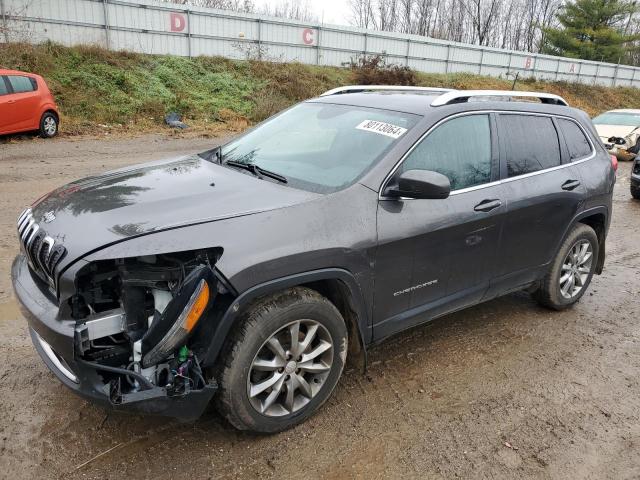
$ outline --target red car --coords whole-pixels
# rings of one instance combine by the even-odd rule
[[[45,138],[53,137],[58,133],[59,123],[59,115],[56,103],[44,79],[38,75],[17,71],[0,69],[0,135],[32,131],[39,131],[40,135]]]

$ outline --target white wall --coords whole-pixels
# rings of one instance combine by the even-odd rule
[[[434,73],[463,72],[497,76],[510,72],[550,80],[562,80],[609,86],[640,86],[640,74],[635,67],[594,62],[474,46],[416,36],[285,20],[265,16],[235,13],[205,8],[178,8],[174,5],[146,0],[136,2],[125,0],[0,0],[0,21],[9,26],[9,33],[0,37],[0,41],[27,41],[35,43],[50,40],[67,45],[98,44],[114,50],[130,50],[143,53],[188,56],[208,55],[242,59],[248,52],[262,51],[266,60],[303,62],[313,64],[340,66],[361,55],[377,53],[386,55],[389,62],[406,65],[420,71]]]

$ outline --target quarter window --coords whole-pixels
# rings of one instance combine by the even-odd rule
[[[433,171],[443,174],[449,178],[452,190],[466,188],[490,182],[491,178],[491,137],[489,115],[470,115],[452,119],[439,126],[420,142],[409,155],[401,166],[401,172],[415,169]]]
[[[4,77],[0,76],[0,95],[4,95],[8,94],[8,90],[5,82]]]
[[[572,161],[578,159],[583,158],[591,154],[591,146],[584,133],[580,127],[575,122],[564,119],[556,119],[563,133],[570,154],[570,158]]]
[[[13,76],[9,75],[8,78],[14,93],[21,93],[35,91],[35,81],[28,77],[24,76]]]
[[[528,115],[502,115],[501,119],[505,136],[508,177],[512,177],[534,172],[561,165],[561,157],[558,136],[552,120],[548,117]]]

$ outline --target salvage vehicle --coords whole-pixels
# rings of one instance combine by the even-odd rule
[[[640,157],[637,157],[634,161],[630,177],[630,192],[633,198],[640,200]]]
[[[605,145],[610,154],[615,155],[620,161],[630,161],[634,159],[640,150],[640,110],[626,109],[613,110],[608,111],[594,118],[593,122],[601,140]]]
[[[42,197],[20,215],[17,227],[22,250],[12,265],[13,287],[28,322],[35,349],[61,382],[80,395],[113,409],[163,415],[189,420],[199,417],[212,398],[221,414],[236,428],[258,432],[277,432],[291,427],[310,417],[331,396],[348,358],[365,366],[367,347],[403,330],[516,290],[529,290],[542,305],[558,311],[574,305],[585,293],[594,274],[602,273],[615,179],[614,166],[586,113],[569,107],[561,97],[545,93],[501,91],[464,91],[409,87],[352,86],[336,89],[287,109],[227,144],[196,155],[122,169],[71,183]]]
[[[57,105],[44,79],[38,75],[12,70],[0,70],[0,135],[34,131],[38,131],[43,138],[50,138],[57,135],[59,128],[59,114]]]

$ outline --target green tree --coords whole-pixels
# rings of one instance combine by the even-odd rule
[[[545,41],[543,48],[543,53],[560,56],[598,61],[604,61],[616,63],[626,54],[631,43],[639,39],[639,35],[628,35],[627,31],[632,15],[639,11],[639,5],[637,1],[619,0],[575,0],[564,5],[558,13],[557,18],[560,24],[560,28],[544,28]]]

